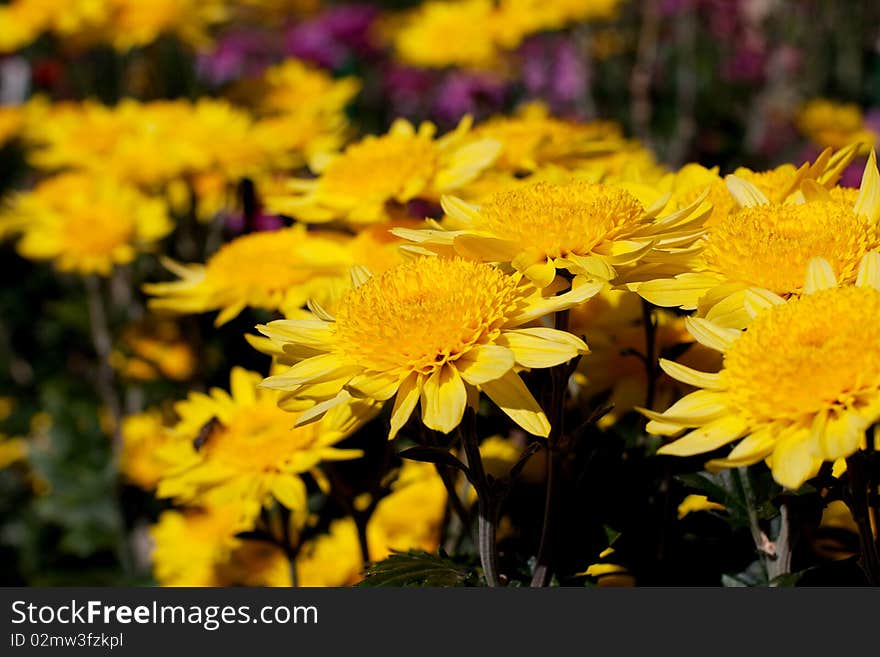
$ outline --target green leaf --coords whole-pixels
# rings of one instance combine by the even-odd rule
[[[760,559],[752,562],[744,571],[734,574],[723,574],[721,578],[722,585],[726,587],[765,587],[769,585],[766,568]]]
[[[438,556],[421,550],[410,550],[405,552],[395,551],[386,559],[370,565],[365,572],[365,578],[356,586],[365,587],[400,587],[407,586],[430,587],[456,587],[476,585],[477,580],[476,573],[469,567],[445,557]]]
[[[801,579],[809,572],[816,569],[814,567],[809,567],[805,569],[794,573],[785,573],[776,577],[770,582],[771,586],[783,588],[796,586]]]

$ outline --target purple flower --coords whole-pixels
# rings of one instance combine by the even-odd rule
[[[200,77],[216,85],[222,84],[242,78],[256,76],[277,59],[270,35],[253,29],[245,31],[230,32],[220,37],[212,51],[198,56],[197,69]]]
[[[469,114],[478,120],[500,109],[505,99],[506,86],[503,80],[493,74],[462,71],[453,71],[446,76],[437,89],[436,97],[431,114],[442,127],[456,125],[464,115]]]
[[[527,93],[530,97],[544,99],[556,113],[571,112],[588,91],[590,76],[589,60],[585,54],[581,52],[571,40],[563,37],[536,37],[525,42],[519,51],[522,61],[522,79]]]
[[[396,65],[391,64],[385,69],[383,77],[384,83],[383,94],[388,105],[392,117],[401,116],[414,119],[423,118],[429,116],[434,91],[438,86],[437,74],[428,70]]]
[[[765,73],[765,65],[766,61],[765,52],[745,47],[738,51],[724,62],[722,66],[722,75],[727,81],[736,82],[754,83],[763,81]]]
[[[366,58],[377,51],[370,37],[370,31],[378,10],[373,6],[352,4],[330,8],[314,18],[301,23],[289,29],[285,35],[285,50],[288,55],[307,60],[325,68],[336,69],[345,63],[351,57]]]

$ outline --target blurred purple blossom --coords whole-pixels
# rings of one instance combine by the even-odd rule
[[[310,61],[325,68],[336,69],[352,57],[363,58],[376,53],[376,46],[371,42],[370,33],[374,20],[378,14],[378,8],[360,3],[329,8],[316,17],[293,26],[285,33],[285,52],[289,55]]]
[[[430,112],[431,102],[433,91],[437,86],[436,74],[428,70],[392,64],[385,68],[383,76],[383,93],[392,117],[401,116],[413,119],[427,117]]]
[[[766,54],[761,50],[744,47],[737,51],[722,63],[722,77],[730,82],[753,83],[761,83],[764,79],[765,74]]]
[[[277,60],[276,50],[273,46],[271,36],[259,30],[251,29],[227,33],[219,38],[212,51],[198,56],[197,69],[200,77],[216,85],[222,84],[242,78],[256,76]]]
[[[506,96],[506,85],[502,79],[494,74],[462,71],[453,71],[447,75],[438,87],[431,114],[440,126],[451,126],[457,124],[464,115],[469,114],[477,121],[501,109]]]
[[[588,58],[581,53],[571,38],[559,37],[536,37],[525,42],[520,50],[522,61],[522,78],[527,94],[531,97],[545,100],[556,113],[569,113],[575,110],[577,104],[587,94],[590,81],[590,70]]]

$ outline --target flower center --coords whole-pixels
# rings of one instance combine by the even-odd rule
[[[395,197],[418,181],[424,186],[432,179],[436,169],[436,155],[433,142],[429,139],[399,134],[391,134],[378,137],[369,136],[360,142],[349,146],[343,154],[332,161],[322,175],[320,184],[327,196],[357,199],[389,199]]]
[[[232,416],[209,436],[200,449],[210,462],[229,467],[237,472],[263,473],[276,472],[282,469],[285,462],[297,452],[309,449],[319,437],[319,423],[312,423],[291,429],[295,417],[278,407],[274,397],[268,396],[253,404],[236,410]]]
[[[725,354],[723,376],[733,408],[754,422],[803,419],[823,410],[850,408],[861,403],[867,393],[876,396],[880,385],[880,292],[868,287],[843,287],[828,289],[793,299],[758,316],[741,337],[734,342]]]
[[[494,194],[481,207],[475,228],[489,232],[500,238],[513,241],[540,252],[544,256],[552,258],[574,255],[588,255],[594,247],[606,240],[612,240],[640,223],[644,210],[638,200],[624,190],[600,184],[577,181],[565,184],[554,184],[544,182]]]
[[[815,257],[823,257],[830,262],[839,280],[843,282],[853,282],[862,255],[880,246],[877,228],[854,214],[849,206],[832,201],[822,201],[793,205],[773,204],[746,208],[718,220],[709,233],[705,255],[710,267],[732,279],[759,286],[781,294],[801,292],[809,261]]]
[[[130,242],[134,233],[134,226],[128,211],[98,204],[88,207],[73,208],[60,211],[69,213],[64,220],[65,247],[83,255],[98,256],[109,255],[116,249]]]
[[[490,343],[498,334],[519,297],[515,282],[500,271],[488,265],[455,259],[423,258],[400,265],[372,278],[348,294],[340,303],[336,316],[336,329],[339,348],[348,357],[372,371],[421,372],[428,374],[448,361],[456,359],[475,345]]]

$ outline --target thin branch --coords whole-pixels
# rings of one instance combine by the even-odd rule
[[[100,281],[95,275],[85,277],[90,325],[91,337],[98,360],[95,385],[102,403],[111,414],[113,425],[112,443],[114,463],[118,463],[122,446],[121,428],[122,406],[116,386],[116,376],[110,361],[112,350],[112,341]]]

